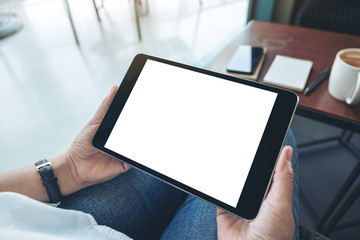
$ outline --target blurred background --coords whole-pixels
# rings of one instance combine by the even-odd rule
[[[67,9],[65,0],[0,0],[0,13],[15,13],[21,21],[23,28],[11,36],[0,40],[0,109],[2,118],[0,127],[1,137],[0,152],[1,170],[7,170],[31,163],[36,159],[53,156],[64,151],[84,125],[90,118],[113,85],[119,85],[134,56],[139,53],[146,53],[190,64],[194,64],[245,26],[246,22],[248,2],[244,0],[236,1],[227,1],[209,0],[205,1],[149,0],[148,12],[139,16],[142,40],[139,40],[136,22],[134,1],[120,0],[106,0],[97,2],[102,23],[98,21],[92,0],[69,0],[72,20],[80,44],[77,44]]]

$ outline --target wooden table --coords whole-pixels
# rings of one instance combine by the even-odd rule
[[[255,46],[267,47],[267,55],[258,79],[259,83],[263,81],[264,76],[269,68],[277,54],[303,59],[309,59],[314,63],[308,79],[307,86],[313,82],[326,68],[331,67],[338,51],[345,48],[360,48],[360,36],[356,36],[312,29],[281,24],[256,21],[250,21],[247,28],[232,40],[229,44],[236,46],[242,44],[247,44]],[[350,106],[332,97],[328,91],[328,79],[319,86],[309,96],[297,93],[300,99],[297,114],[349,130],[360,133],[360,105],[354,106]],[[214,70],[213,65],[221,54],[221,52],[204,67]],[[225,69],[222,71],[228,74]]]

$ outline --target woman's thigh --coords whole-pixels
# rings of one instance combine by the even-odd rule
[[[217,238],[216,207],[201,200],[189,194],[184,203],[180,206],[173,219],[169,225],[164,231],[162,235],[161,239],[168,240],[184,239],[191,240],[191,239],[198,240],[206,239],[207,240],[216,240]]]
[[[91,214],[100,225],[105,225],[123,233],[134,239],[159,239],[164,229],[168,226],[176,211],[186,198],[187,194],[167,184],[136,169],[132,169],[107,182],[89,187],[64,198],[59,206],[60,208],[78,210]]]

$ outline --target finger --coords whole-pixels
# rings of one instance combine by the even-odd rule
[[[285,146],[282,150],[278,163],[275,170],[271,187],[269,192],[267,198],[273,198],[274,201],[282,201],[286,202],[291,203],[293,188],[293,178],[294,176],[291,163],[292,155],[293,151],[290,146]]]
[[[113,100],[118,89],[118,86],[113,86],[106,98],[105,98],[100,106],[93,117],[90,121],[89,124],[99,124],[104,117],[112,101]]]
[[[217,219],[218,225],[219,223],[228,225],[229,228],[234,222],[235,222],[239,220],[239,218],[234,215],[230,214],[225,211],[221,209],[217,208]]]
[[[241,226],[243,222],[243,220],[234,215],[233,215],[222,210],[218,208],[217,209],[217,218],[216,216],[218,231],[218,236],[222,236],[229,235],[229,230],[232,229],[238,229],[235,231],[241,231]]]
[[[221,215],[227,212],[224,211],[224,210],[217,208],[217,216]]]
[[[225,211],[221,209],[217,208],[217,219],[221,221],[225,219],[230,223],[232,222],[232,223],[237,221],[242,220],[236,216]]]

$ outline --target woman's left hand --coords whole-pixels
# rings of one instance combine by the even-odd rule
[[[117,91],[118,87],[113,87],[93,117],[81,131],[68,149],[61,155],[49,159],[55,174],[62,195],[65,196],[80,190],[88,186],[103,182],[109,180],[130,169],[129,166],[93,148],[92,144],[92,140],[99,126]],[[30,165],[0,174],[0,192],[10,191],[19,193],[40,201],[47,202],[50,200],[47,192],[34,165]]]
[[[119,87],[114,86],[107,97],[103,101],[99,108],[93,117],[82,130],[78,135],[69,148],[63,155],[70,173],[72,183],[69,183],[62,189],[63,195],[67,195],[71,193],[79,190],[88,186],[103,182],[109,180],[130,169],[128,165],[99,151],[92,146],[92,140]],[[73,185],[73,188],[69,187]]]

